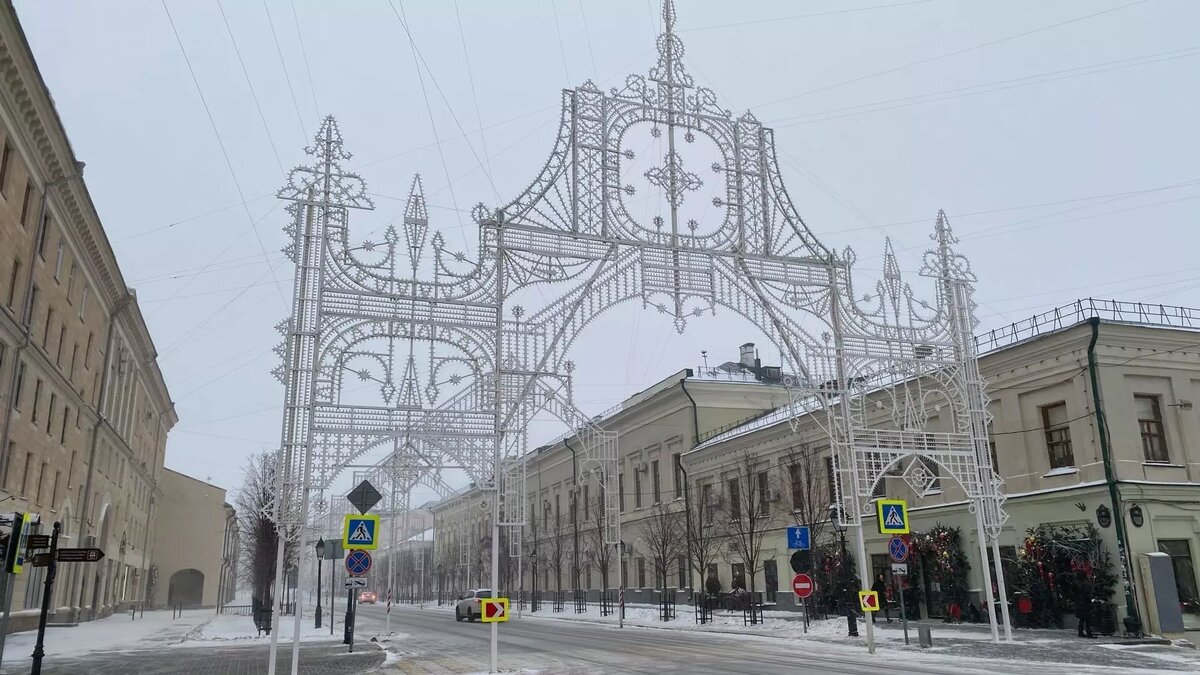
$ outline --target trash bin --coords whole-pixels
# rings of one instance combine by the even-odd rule
[[[918,625],[918,640],[921,647],[927,648],[932,646],[932,639],[930,626],[925,625]]]

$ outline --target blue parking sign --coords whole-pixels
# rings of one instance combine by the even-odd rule
[[[789,526],[787,529],[788,549],[810,550],[810,529],[806,526]]]

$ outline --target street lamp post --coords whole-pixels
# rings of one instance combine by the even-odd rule
[[[841,557],[838,572],[839,582],[841,588],[847,621],[848,637],[858,637],[857,623],[853,610],[853,599],[847,573],[848,556],[846,536],[846,527],[838,517],[838,510],[836,506],[830,506],[830,522],[840,537]]]
[[[535,550],[530,556],[532,563],[532,578],[531,612],[536,612],[539,605],[539,601],[537,585],[538,567],[537,569],[538,555],[535,548]]]
[[[316,555],[318,562],[317,587],[317,598],[315,612],[315,628],[321,628],[322,624],[321,588],[322,565],[325,548],[325,543],[322,536],[318,540],[315,546]]]

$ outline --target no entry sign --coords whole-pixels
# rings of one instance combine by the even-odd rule
[[[816,585],[812,578],[806,574],[801,573],[795,575],[792,582],[793,593],[801,599],[805,599],[811,596],[815,591]]]

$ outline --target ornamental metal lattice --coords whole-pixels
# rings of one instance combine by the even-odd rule
[[[292,171],[279,197],[289,202],[291,242],[285,250],[296,266],[292,316],[279,327],[286,337],[277,374],[286,388],[276,520],[305,563],[308,508],[346,467],[375,448],[391,448],[372,475],[393,490],[406,489],[448,467],[463,469],[477,486],[493,493],[492,585],[495,589],[500,526],[521,528],[526,521],[524,454],[529,420],[541,410],[557,415],[581,439],[583,476],[602,485],[606,543],[620,542],[616,434],[601,428],[574,405],[569,347],[593,320],[626,301],[669,316],[680,333],[693,318],[728,311],[742,316],[778,346],[793,394],[792,415],[819,412],[831,439],[841,520],[859,527],[860,562],[866,556],[860,528],[877,481],[897,470],[919,495],[933,491],[939,465],[962,486],[977,518],[983,566],[1005,520],[1001,483],[990,465],[986,401],[972,337],[974,277],[941,212],[921,272],[937,286],[935,301],[919,301],[902,279],[889,242],[885,249],[885,270],[873,293],[856,295],[853,252],[827,250],[802,221],[784,186],[776,157],[774,133],[748,112],[736,116],[687,73],[672,0],[664,0],[657,61],[646,75],[632,75],[606,92],[590,81],[562,93],[562,119],[548,161],[521,194],[500,208],[474,207],[481,241],[476,255],[450,249],[439,232],[433,234],[419,177],[412,184],[401,228],[387,227],[381,240],[351,245],[349,223],[352,211],[373,208],[361,178],[341,166],[349,158],[335,120],[327,116],[308,151],[313,161]],[[515,298],[533,286],[555,289],[554,299],[529,312]],[[692,161],[699,143],[716,156],[705,168]],[[520,532],[513,532],[508,553],[520,557]],[[893,412],[886,425],[874,419],[879,408]],[[717,194],[705,202],[698,195],[707,187]],[[654,197],[656,212],[638,208]],[[636,146],[646,136],[653,153]]]

